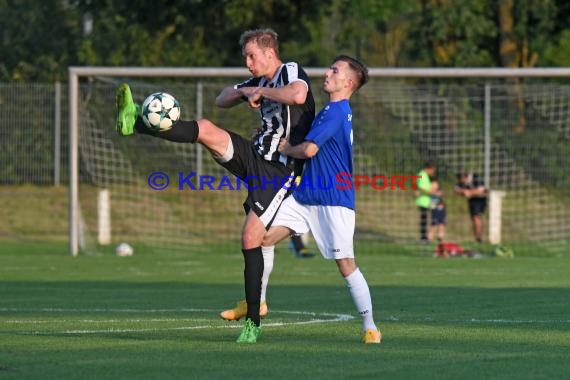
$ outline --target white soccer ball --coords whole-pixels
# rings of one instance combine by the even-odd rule
[[[120,257],[124,257],[131,256],[133,255],[134,251],[133,247],[127,243],[120,243],[116,248],[116,255]]]
[[[180,117],[180,106],[178,100],[171,95],[165,92],[158,92],[152,94],[146,98],[142,105],[142,117],[143,121],[147,127],[156,132],[169,130],[172,126]]]

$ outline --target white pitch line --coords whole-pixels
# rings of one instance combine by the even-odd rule
[[[508,324],[544,324],[565,323],[570,323],[570,320],[518,320],[496,319],[471,319],[466,322],[475,323],[485,323]]]
[[[20,332],[20,334],[39,335],[70,334],[124,333],[135,332],[147,332],[170,331],[189,330],[215,328],[240,328],[243,326],[237,325],[217,325],[207,324],[205,325],[156,328],[146,328],[138,329],[134,328],[124,329],[89,329],[54,331],[40,331]],[[186,312],[217,312],[216,310],[208,309],[194,309],[190,308],[176,309],[76,309],[54,308],[27,309],[13,308],[0,308],[0,312],[31,312],[50,313],[54,312],[59,313],[85,313],[90,312],[103,313],[107,312],[114,313],[149,313],[147,314]],[[272,314],[288,314],[312,317],[312,319],[303,321],[289,322],[280,322],[264,323],[263,327],[271,327],[291,325],[302,325],[322,323],[342,322],[354,319],[353,315],[329,313],[324,312],[320,313],[313,312],[293,311],[281,311],[271,309]],[[170,317],[165,319],[158,319],[154,318],[150,320],[140,319],[131,320],[127,319],[97,320],[65,320],[70,323],[78,322],[95,323],[138,322],[194,322],[207,320],[203,318],[197,319],[182,318],[178,319]],[[44,320],[25,320],[11,320],[6,322],[15,324],[20,323],[22,324],[26,323],[37,324],[54,322],[65,323],[61,320],[54,321]]]
[[[83,330],[73,330],[55,331],[43,332],[39,331],[33,332],[24,332],[20,334],[39,335],[70,334],[68,335],[79,334],[117,333],[130,333],[149,332],[170,331],[193,330],[215,328],[233,329],[242,328],[242,325],[203,325],[199,326],[187,326],[163,328],[130,329],[115,329]],[[292,322],[263,323],[263,327],[278,327],[292,325],[303,325],[321,323],[340,322],[349,320],[353,318],[352,316],[344,315],[338,315],[342,317],[334,320],[315,319],[315,320]]]
[[[217,310],[191,308],[169,309],[134,309],[130,308],[120,309],[114,308],[106,309],[100,308],[86,309],[53,308],[0,308],[0,312],[63,313],[128,313],[151,314],[156,315],[162,313],[217,313]],[[192,330],[214,328],[242,328],[239,324],[227,325],[215,325],[206,323],[196,326],[184,326],[157,328],[133,328],[121,329],[117,328],[99,329],[89,329],[54,331],[39,331],[19,332],[20,334],[41,335],[68,334],[126,333],[170,331]],[[470,318],[462,320],[456,319],[439,319],[430,317],[418,318],[400,318],[393,315],[383,319],[387,322],[427,323],[431,322],[440,323],[487,324],[568,324],[570,320],[534,320],[512,319],[488,319]],[[20,324],[69,323],[109,323],[178,322],[182,323],[189,322],[198,322],[203,323],[209,320],[208,318],[174,318],[170,316],[165,318],[108,319],[54,320],[17,319],[5,321],[3,323]],[[353,315],[322,312],[322,313],[301,311],[275,310],[271,309],[272,314],[285,314],[309,317],[311,319],[292,322],[276,322],[264,323],[263,327],[275,327],[291,325],[304,325],[324,323],[343,322],[354,319]]]
[[[108,312],[121,313],[161,313],[184,312],[214,312],[214,310],[210,309],[180,308],[181,309],[131,309],[123,308],[125,309],[107,308],[79,309],[59,308],[40,308],[36,309],[28,308],[0,308],[0,312],[70,312],[74,312],[78,313],[87,312],[104,313]]]
[[[53,324],[76,323],[118,323],[122,322],[131,323],[154,322],[206,322],[211,320],[211,318],[152,318],[150,319],[58,319],[46,320],[24,319],[9,320],[3,321],[3,323],[10,324]]]
[[[396,322],[411,322],[420,323],[424,322],[447,323],[460,323],[471,324],[469,323],[477,324],[475,323],[484,324],[557,324],[555,323],[562,324],[570,323],[570,320],[533,320],[511,319],[483,319],[471,318],[462,320],[460,319],[439,319],[430,317],[420,318],[401,318],[393,316],[390,316],[384,319],[385,321]]]
[[[189,308],[169,309],[141,309],[125,308],[121,309],[113,308],[74,309],[66,308],[5,308],[0,308],[0,312],[27,312],[50,313],[133,313],[148,314],[198,312],[213,313],[217,313],[217,310],[209,309]],[[506,319],[502,318],[496,319],[489,319],[469,318],[464,320],[456,319],[439,319],[427,316],[423,318],[403,318],[395,316],[387,316],[383,321],[398,322],[433,322],[456,323],[485,323],[508,324],[524,323],[529,324],[536,323],[541,324],[564,323],[570,323],[570,320],[538,320]],[[336,322],[350,320],[355,318],[351,315],[322,312],[291,311],[270,309],[272,314],[286,314],[316,317],[321,316],[334,318],[332,319],[315,319],[307,321],[300,321],[294,323],[311,323]],[[146,321],[163,321],[167,322],[180,321],[207,321],[207,318],[160,318],[158,319],[135,319],[127,320],[123,319],[115,320],[69,320],[69,322],[93,322],[95,323],[105,321],[110,322],[133,321],[131,322]],[[3,322],[8,323],[44,323],[42,320],[11,320]],[[45,320],[45,323],[54,323],[61,320]]]

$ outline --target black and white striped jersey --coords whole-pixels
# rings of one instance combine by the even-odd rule
[[[294,62],[289,62],[282,65],[274,77],[270,81],[263,77],[253,77],[233,87],[237,89],[243,87],[265,87],[276,88],[283,87],[296,81],[302,81],[308,86],[308,92],[305,103],[300,105],[287,105],[268,99],[262,99],[260,110],[261,118],[261,126],[252,140],[257,153],[266,160],[283,164],[295,170],[296,174],[300,174],[301,162],[297,162],[293,168],[294,160],[277,152],[280,138],[288,138],[292,146],[301,143],[308,132],[315,116],[315,104],[308,76],[301,66]]]

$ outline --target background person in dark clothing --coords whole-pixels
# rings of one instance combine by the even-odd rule
[[[464,197],[467,198],[469,211],[472,223],[473,232],[477,242],[482,242],[482,215],[486,209],[487,201],[487,190],[483,181],[478,174],[469,172],[457,173],[457,183],[455,189],[455,193]]]

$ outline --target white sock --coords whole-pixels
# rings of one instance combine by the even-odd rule
[[[377,329],[373,318],[372,301],[368,285],[364,277],[358,267],[355,271],[345,278],[348,287],[355,306],[363,322],[363,331],[369,329]]]
[[[266,292],[269,279],[271,273],[273,268],[274,258],[274,246],[264,247],[262,245],[262,253],[264,261],[264,269],[262,277],[261,297],[260,300],[262,302],[266,301]]]

